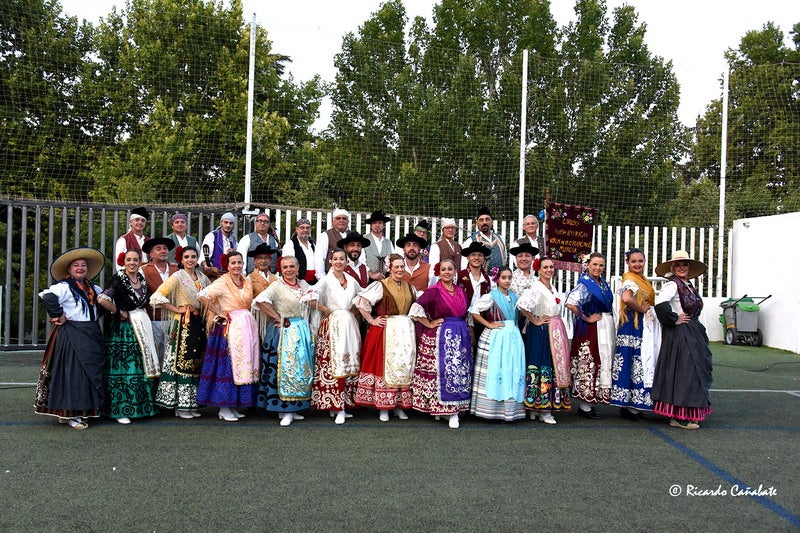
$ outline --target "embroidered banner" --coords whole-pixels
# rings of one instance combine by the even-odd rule
[[[596,220],[597,212],[595,208],[576,206],[552,202],[547,204],[546,215],[546,247],[548,255],[552,257],[556,268],[579,272],[584,268],[580,259],[582,255],[591,253],[593,232],[593,226]]]

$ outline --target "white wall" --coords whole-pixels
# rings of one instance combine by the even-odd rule
[[[800,212],[786,214],[737,220],[733,223],[731,244],[731,295],[737,298],[746,294],[750,296],[766,296],[772,293],[772,298],[762,303],[759,315],[759,325],[764,337],[764,345],[800,353],[800,243]]]

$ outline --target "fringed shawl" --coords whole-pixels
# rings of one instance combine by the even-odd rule
[[[642,305],[646,302],[653,306],[655,301],[655,293],[653,287],[644,276],[628,271],[622,276],[622,291],[628,290],[632,290],[631,283],[635,284],[639,288],[634,293],[637,304]],[[624,301],[620,297],[619,318],[619,327],[627,322],[627,306]],[[641,313],[634,311],[634,327],[638,329],[639,327]]]

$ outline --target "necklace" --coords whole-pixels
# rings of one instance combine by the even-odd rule
[[[444,283],[442,283],[443,289],[444,287],[446,291],[452,295],[453,294],[454,294],[455,289],[455,285],[453,284],[451,284],[452,288],[448,288]]]
[[[284,284],[291,288],[296,289],[299,287],[299,282],[295,280],[295,282],[293,283],[289,283],[285,278],[282,280]]]
[[[231,280],[237,288],[242,289],[244,285],[244,279],[240,277],[240,281],[238,282],[237,283],[237,279],[233,277],[231,277]]]

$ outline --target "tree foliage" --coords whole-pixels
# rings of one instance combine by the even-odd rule
[[[730,68],[727,145],[726,197],[729,221],[735,218],[766,215],[800,210],[800,118],[800,23],[795,24],[791,34],[793,47],[786,44],[784,33],[772,23],[767,23],[761,29],[748,32],[742,39],[738,48],[728,50],[726,57]],[[691,147],[691,156],[686,165],[684,180],[689,185],[708,179],[719,186],[721,163],[720,146],[722,103],[718,98],[712,102],[697,123],[696,140]]]
[[[2,176],[11,195],[32,198],[63,197],[69,193],[85,194],[85,186],[70,191],[66,184],[71,178],[74,182],[87,164],[85,150],[92,140],[85,130],[88,122],[79,94],[82,69],[85,59],[91,48],[92,26],[85,24],[79,25],[76,18],[63,16],[56,0],[3,0],[0,15],[0,160],[3,172]]]
[[[330,140],[338,157],[331,162],[339,200],[355,208],[372,206],[376,199],[362,191],[378,190],[391,209],[402,210],[404,201],[419,201],[396,196],[421,181],[435,189],[422,209],[428,214],[472,214],[477,201],[487,205],[501,217],[516,214],[519,141],[522,49],[531,49],[527,143],[526,193],[531,207],[542,205],[545,187],[553,190],[561,201],[580,202],[599,207],[607,218],[618,222],[641,221],[645,216],[664,218],[666,199],[674,196],[673,168],[684,146],[685,133],[677,121],[678,89],[670,64],[650,54],[643,42],[644,30],[631,7],[615,10],[613,23],[608,22],[603,1],[583,0],[576,3],[577,21],[561,31],[552,18],[548,3],[534,0],[496,1],[444,0],[434,8],[433,28],[417,19],[405,33],[407,19],[400,0],[387,2],[354,34],[348,35],[335,61],[339,71],[333,96],[334,110]]]

